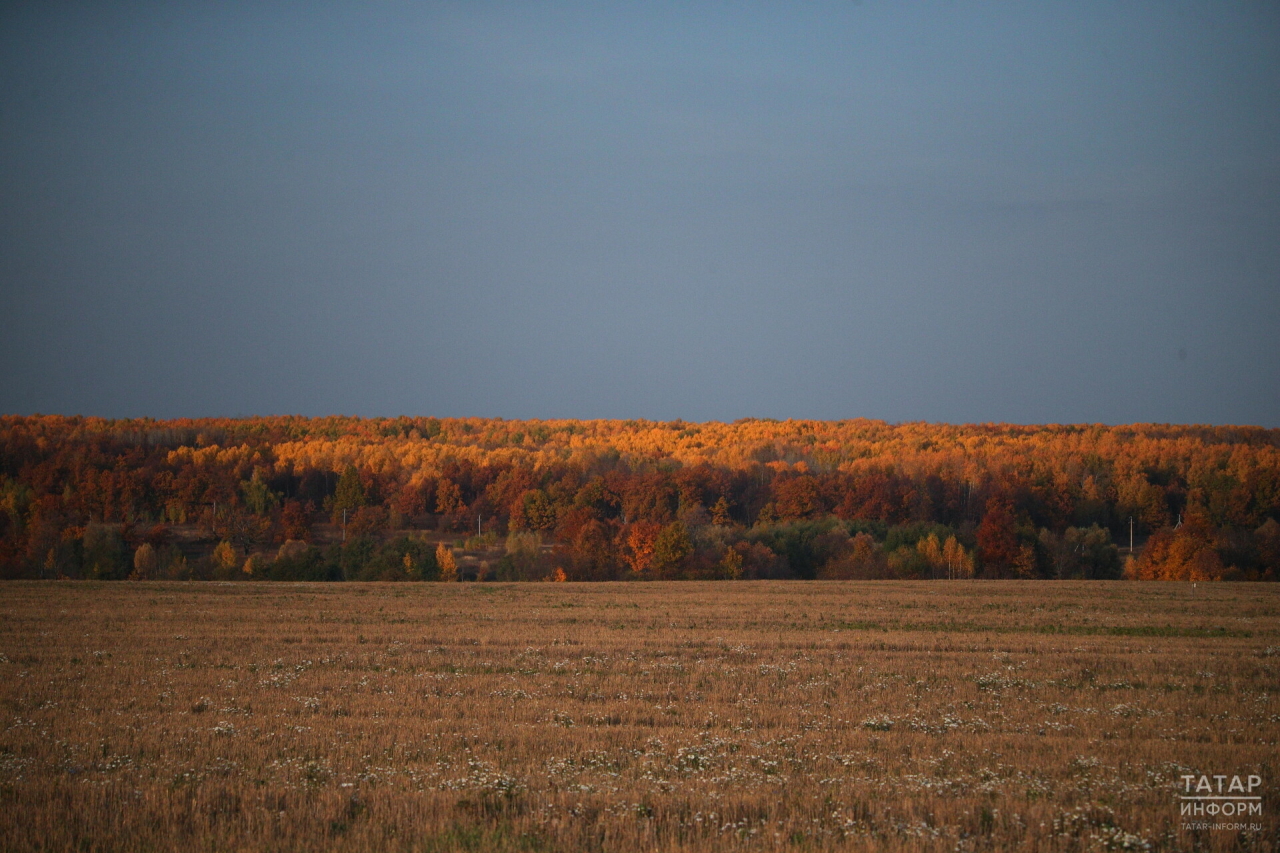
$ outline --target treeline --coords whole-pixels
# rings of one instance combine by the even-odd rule
[[[804,578],[1100,578],[1272,580],[1280,576],[1280,431],[1241,427],[953,425],[747,420],[731,424],[633,421],[509,421],[498,419],[249,418],[168,421],[9,416],[0,418],[0,573],[9,578],[251,578],[301,580]],[[1127,554],[1132,533],[1138,556]]]

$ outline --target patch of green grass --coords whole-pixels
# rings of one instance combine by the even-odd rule
[[[1221,626],[1209,628],[1202,627],[1156,626],[1150,625],[1128,626],[1067,625],[990,625],[973,622],[945,622],[919,623],[894,620],[889,622],[859,621],[844,621],[833,624],[836,629],[858,631],[891,631],[973,634],[980,633],[1009,634],[1037,634],[1083,636],[1167,637],[1186,638],[1252,638],[1253,631],[1232,629]]]
[[[455,824],[441,831],[422,838],[416,848],[427,853],[453,853],[457,851],[536,851],[550,850],[546,839],[536,832],[516,832],[508,822],[501,821],[493,824]]]

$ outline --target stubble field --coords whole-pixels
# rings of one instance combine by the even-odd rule
[[[649,584],[175,584],[9,583],[0,588],[0,850],[24,850],[847,850],[1275,849],[1280,813],[1277,738],[1280,732],[1280,590],[1273,586],[1040,582],[746,582]],[[1183,775],[1259,777],[1260,815],[1182,817]]]

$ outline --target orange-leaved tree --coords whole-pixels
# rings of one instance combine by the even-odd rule
[[[622,556],[634,576],[638,578],[650,578],[654,560],[655,543],[663,526],[655,522],[639,521],[629,525],[624,535],[624,546]]]
[[[1143,580],[1195,581],[1221,580],[1225,570],[1221,559],[1212,543],[1212,529],[1201,515],[1192,515],[1178,529],[1164,528],[1152,535],[1137,560],[1133,562],[1129,571],[1132,578]]]

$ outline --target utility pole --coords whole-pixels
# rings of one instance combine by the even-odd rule
[[[1133,532],[1134,520],[1132,515],[1129,520],[1129,552],[1131,556],[1133,552]]]

